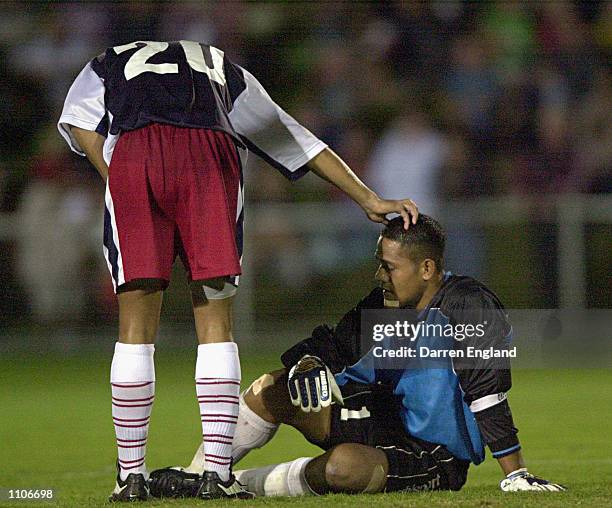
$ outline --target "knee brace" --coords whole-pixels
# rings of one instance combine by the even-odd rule
[[[190,285],[192,293],[198,298],[208,300],[221,300],[235,296],[238,287],[230,282],[231,278],[229,277],[220,277],[212,279],[196,281],[192,281]]]

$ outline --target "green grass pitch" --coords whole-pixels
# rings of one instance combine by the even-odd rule
[[[0,488],[56,488],[54,505],[79,507],[108,506],[106,499],[114,484],[114,438],[110,409],[108,374],[110,356],[98,354],[66,357],[28,354],[20,356],[5,356],[0,359],[0,458]],[[471,468],[468,483],[460,493],[418,493],[350,496],[338,495],[297,499],[279,498],[258,499],[250,503],[255,506],[318,506],[322,504],[337,506],[557,506],[612,506],[612,445],[607,430],[612,420],[611,371],[601,370],[515,371],[510,400],[530,471],[566,485],[571,489],[562,494],[542,493],[511,494],[499,492],[500,469],[490,456],[482,466]],[[149,468],[188,463],[198,443],[200,432],[192,378],[194,355],[173,352],[170,346],[163,346],[156,355],[157,373],[157,391],[151,426],[147,461]],[[317,454],[318,449],[310,445],[293,429],[283,428],[269,445],[253,452],[239,464],[239,468],[252,467]],[[254,356],[245,350],[242,356],[244,386],[263,372],[279,366],[273,356]],[[152,506],[197,506],[203,502],[179,500],[150,502]],[[208,502],[208,506],[234,506],[240,501]],[[30,504],[22,501],[2,506],[24,506]]]

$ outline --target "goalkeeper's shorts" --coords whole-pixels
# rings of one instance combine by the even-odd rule
[[[379,448],[386,454],[389,466],[385,491],[460,490],[467,480],[467,474],[470,463],[455,457],[443,446],[417,439],[405,433],[396,400],[386,391],[376,391],[376,386],[369,385],[365,387],[361,385],[345,396],[344,405],[332,404],[331,423],[329,437],[325,442],[313,442],[317,445],[326,450],[343,443],[356,443]],[[347,390],[348,386],[343,386],[343,395]]]

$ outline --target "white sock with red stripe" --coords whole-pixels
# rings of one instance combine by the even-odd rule
[[[239,413],[232,445],[232,449],[233,465],[237,464],[244,456],[254,449],[261,448],[273,438],[280,425],[268,422],[251,410],[244,399],[244,394],[240,394],[239,405]],[[204,443],[202,443],[196,452],[191,463],[185,470],[188,472],[201,474],[205,469],[205,456]]]
[[[196,366],[196,391],[200,409],[205,455],[205,466],[207,471],[215,471],[223,481],[228,481],[232,456],[232,442],[238,417],[241,373],[237,345],[231,342],[203,344],[199,345]]]
[[[116,436],[121,479],[125,480],[130,473],[141,473],[148,479],[148,474],[145,463],[146,446],[150,416],[154,398],[155,385],[154,354],[154,344],[126,344],[117,342],[115,348],[111,369],[112,413]]]

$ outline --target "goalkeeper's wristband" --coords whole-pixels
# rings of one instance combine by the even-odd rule
[[[509,406],[507,400],[503,400],[502,402],[486,409],[475,413],[475,417],[485,443],[489,448],[494,458],[498,459],[516,452],[521,449],[517,435],[517,430],[513,423],[512,414]]]
[[[521,450],[521,446],[515,433],[511,435],[506,437],[492,443],[488,445],[493,457],[496,459],[499,459],[517,452]]]

